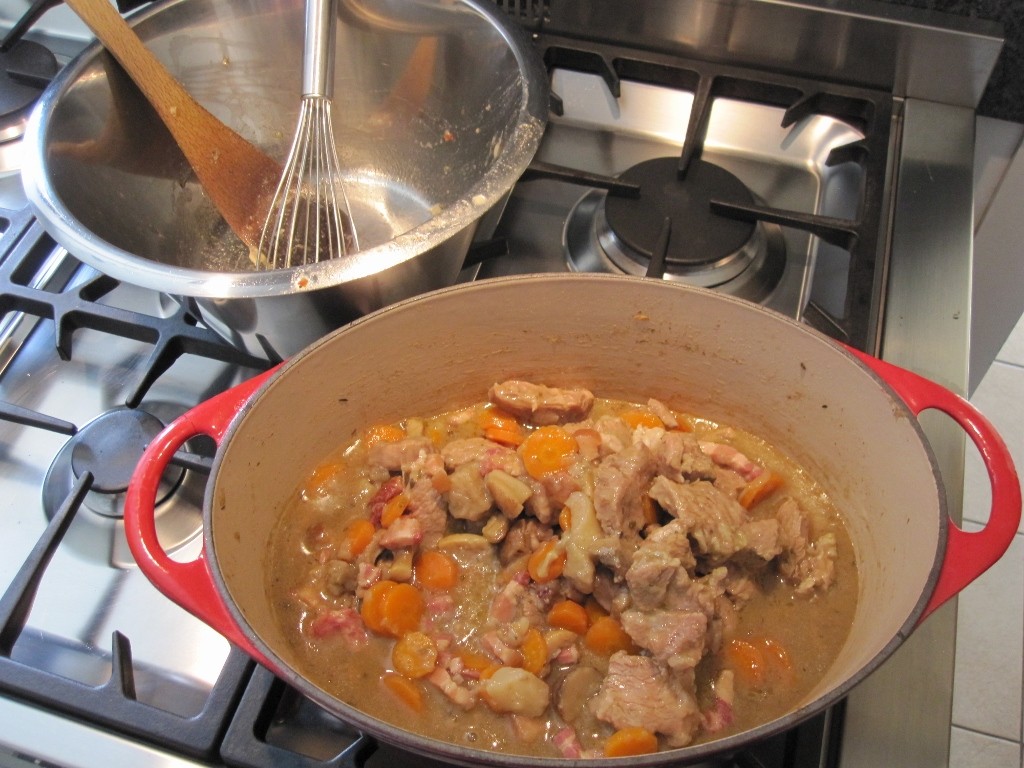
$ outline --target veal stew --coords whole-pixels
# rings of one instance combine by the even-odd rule
[[[281,517],[271,550],[268,587],[278,618],[293,641],[302,674],[336,698],[395,726],[471,748],[566,758],[637,754],[689,745],[749,729],[791,710],[824,675],[847,635],[856,605],[857,577],[853,548],[840,516],[812,476],[760,436],[673,409],[656,400],[632,403],[595,397],[585,389],[560,389],[513,379],[496,385],[478,405],[440,414],[412,415],[401,423],[372,426],[330,454],[309,476]]]

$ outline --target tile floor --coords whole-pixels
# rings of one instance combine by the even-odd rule
[[[1007,553],[995,566],[961,593],[959,602],[950,768],[1024,768],[1024,731],[1022,727],[1024,636],[1024,523]],[[1024,409],[1021,402],[1024,391],[1024,321],[1020,321],[970,399],[992,421],[1008,444],[1019,471],[1024,475]],[[976,528],[987,519],[989,500],[987,480],[979,458],[971,446],[966,459],[965,474],[964,526]]]

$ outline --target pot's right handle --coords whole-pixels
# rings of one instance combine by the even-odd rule
[[[926,409],[933,408],[944,412],[956,421],[972,440],[979,451],[991,482],[991,509],[988,523],[979,532],[966,532],[949,520],[946,552],[935,588],[919,622],[923,620],[949,599],[957,594],[994,564],[1006,551],[1017,532],[1021,517],[1021,486],[1009,450],[990,422],[964,398],[917,374],[854,349],[846,348],[893,388],[916,416]]]
[[[258,661],[270,668],[274,668],[243,632],[229,612],[213,578],[206,559],[205,545],[194,560],[185,562],[172,559],[159,543],[155,521],[155,502],[161,478],[175,452],[190,438],[204,434],[210,436],[218,445],[233,417],[261,384],[275,372],[275,367],[205,401],[173,421],[147,446],[133,475],[126,495],[124,522],[129,547],[140,569],[163,594],[213,628]]]

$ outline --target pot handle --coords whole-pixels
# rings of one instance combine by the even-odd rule
[[[1009,450],[991,423],[964,398],[917,374],[854,349],[847,348],[895,390],[916,416],[929,407],[940,410],[955,420],[972,440],[979,451],[991,482],[991,509],[988,523],[978,532],[966,532],[949,520],[947,545],[938,581],[918,623],[980,576],[1002,556],[1016,535],[1021,517],[1021,486]]]
[[[147,446],[131,479],[126,496],[124,522],[129,547],[140,569],[163,594],[217,631],[258,661],[271,669],[275,668],[251,642],[231,615],[214,581],[206,557],[205,545],[195,560],[184,562],[172,559],[159,543],[155,521],[155,501],[160,480],[175,452],[190,438],[203,434],[209,435],[218,446],[230,422],[249,398],[279,366],[275,367],[205,401],[173,421]]]

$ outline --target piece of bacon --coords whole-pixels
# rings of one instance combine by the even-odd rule
[[[425,678],[434,685],[450,700],[461,708],[467,710],[472,708],[476,703],[476,697],[474,692],[457,684],[446,668],[438,667]]]
[[[764,472],[763,468],[752,461],[745,455],[733,447],[724,444],[707,441],[699,441],[700,450],[715,463],[722,467],[736,471],[749,483]]]
[[[370,521],[376,526],[380,526],[381,515],[385,505],[391,499],[396,496],[404,490],[404,484],[401,476],[397,475],[390,478],[382,484],[368,502],[370,513]]]
[[[733,708],[728,702],[721,698],[717,698],[714,703],[709,709],[702,712],[702,726],[707,733],[716,733],[731,725],[734,720],[734,713]]]
[[[358,612],[351,608],[345,608],[337,610],[330,610],[317,616],[309,625],[309,634],[316,638],[323,638],[336,635],[340,636],[354,647],[360,647],[366,643],[368,638],[364,624]]]
[[[424,535],[422,526],[419,520],[410,516],[402,516],[393,522],[388,528],[384,530],[379,540],[380,546],[388,550],[407,549],[415,547],[422,541]]]
[[[582,746],[574,729],[566,725],[553,736],[552,742],[563,757],[570,758],[581,758],[583,754]]]

